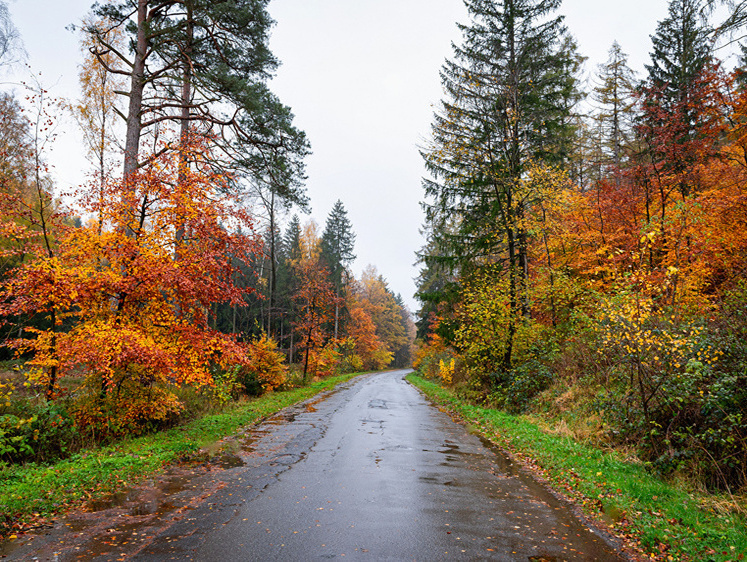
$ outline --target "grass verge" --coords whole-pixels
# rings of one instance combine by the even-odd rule
[[[625,461],[613,452],[606,452],[565,438],[544,433],[534,424],[520,417],[469,404],[447,389],[411,373],[407,379],[436,402],[457,413],[485,437],[523,461],[553,484],[555,488],[568,496],[590,516],[607,522],[614,533],[624,538],[636,540],[642,549],[655,560],[737,561],[747,558],[747,521],[737,513],[722,513],[712,507],[713,499],[669,484],[651,474],[640,464]]]
[[[198,451],[205,446],[235,432],[240,428],[258,421],[288,406],[300,402],[349,380],[359,374],[347,374],[321,380],[308,386],[284,392],[271,393],[253,400],[228,406],[222,413],[204,416],[189,423],[161,432],[119,442],[109,446],[83,451],[67,459],[48,465],[31,464],[21,465],[0,465],[0,540],[37,524],[48,518],[93,498],[105,496],[129,486],[159,471],[168,463]]]

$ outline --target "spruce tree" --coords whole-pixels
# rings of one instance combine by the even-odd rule
[[[645,155],[652,164],[668,174],[678,176],[678,190],[683,198],[687,198],[696,187],[697,179],[690,177],[689,173],[702,148],[698,143],[708,135],[703,131],[708,112],[703,111],[706,104],[707,88],[702,78],[712,65],[712,46],[709,40],[710,29],[703,15],[703,0],[670,0],[667,18],[658,24],[656,32],[652,37],[651,65],[647,65],[648,78],[642,89],[642,115],[638,129],[642,139],[648,147]],[[662,194],[662,206],[666,205],[668,194]]]
[[[461,26],[463,44],[454,47],[454,60],[447,61],[441,71],[442,82],[447,95],[432,125],[432,144],[422,153],[432,178],[424,179],[425,192],[430,201],[426,206],[427,220],[438,236],[444,260],[463,269],[490,263],[500,263],[510,285],[510,305],[516,320],[528,313],[526,286],[528,267],[528,233],[523,224],[528,202],[520,188],[522,178],[531,164],[563,165],[571,151],[573,134],[570,108],[578,96],[573,70],[579,65],[572,41],[568,41],[562,18],[553,15],[561,0],[465,0],[472,22]],[[510,368],[515,324],[511,324],[503,367]],[[452,219],[459,226],[453,233],[444,226]]]
[[[335,289],[335,296],[339,298],[346,281],[345,276],[348,267],[356,258],[354,253],[355,235],[352,229],[352,225],[347,216],[347,212],[342,202],[337,200],[328,216],[321,240],[321,255],[330,272],[331,279]],[[340,307],[338,301],[335,306],[334,334],[335,340],[338,336],[340,316]]]
[[[345,267],[355,260],[354,248],[356,236],[352,229],[352,225],[342,202],[337,200],[327,218],[321,240],[322,256],[330,270],[333,281],[336,285],[342,285]]]
[[[739,46],[740,51],[738,56],[738,60],[737,67],[735,70],[736,74],[736,79],[737,83],[741,88],[745,88],[747,85],[747,45],[741,43]]]
[[[703,14],[703,0],[671,0],[668,9],[668,16],[658,24],[656,32],[652,37],[653,49],[651,53],[651,64],[646,66],[649,84],[662,91],[661,102],[665,107],[670,108],[679,103],[687,102],[691,94],[693,86],[712,56],[712,48],[709,36],[711,31]]]

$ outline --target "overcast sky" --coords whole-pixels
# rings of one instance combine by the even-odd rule
[[[312,216],[321,226],[337,198],[344,203],[357,236],[355,272],[358,277],[365,266],[372,263],[414,310],[418,306],[413,298],[417,272],[415,252],[421,247],[421,179],[424,172],[418,148],[428,138],[433,107],[442,96],[438,73],[443,61],[451,55],[451,42],[460,40],[455,22],[466,22],[466,11],[461,0],[271,0],[269,10],[276,22],[270,45],[282,65],[271,87],[283,102],[294,110],[297,125],[307,133],[314,153],[308,160],[308,190],[312,205]],[[630,66],[643,73],[657,22],[666,16],[667,0],[565,0],[560,10],[583,55],[588,56],[587,71],[605,61],[612,42],[616,39],[630,56]],[[10,11],[26,47],[29,65],[54,95],[73,99],[78,96],[77,75],[80,56],[76,36],[64,27],[77,22],[90,10],[91,0],[10,0]],[[51,159],[61,188],[82,183],[87,166],[72,124],[66,123]],[[0,78],[1,88],[9,89],[21,73]]]

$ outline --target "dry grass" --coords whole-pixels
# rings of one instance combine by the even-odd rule
[[[708,496],[704,494],[700,502],[702,507],[707,510],[723,515],[736,515],[747,516],[747,495],[725,496]]]

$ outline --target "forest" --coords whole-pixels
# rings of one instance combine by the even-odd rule
[[[20,463],[47,462],[71,456],[85,447],[160,430],[263,393],[303,386],[327,376],[410,365],[416,329],[406,306],[374,266],[368,266],[357,280],[352,272],[356,237],[344,204],[338,199],[323,226],[298,218],[311,209],[304,183],[310,140],[293,124],[293,114],[267,86],[279,63],[267,45],[271,20],[265,0],[178,0],[172,1],[120,0],[93,4],[88,17],[73,29],[80,39],[80,96],[77,100],[57,99],[36,79],[20,89],[0,91],[0,468]],[[88,183],[78,189],[56,184],[47,157],[61,115],[73,116],[79,126],[91,166]],[[4,0],[0,0],[0,65],[11,65],[22,58],[23,44]]]
[[[377,268],[369,265],[355,278],[356,235],[341,193],[322,225],[313,221],[306,183],[311,141],[270,86],[280,62],[270,50],[270,0],[113,0],[94,3],[85,19],[70,27],[80,42],[79,98],[60,99],[36,77],[15,88],[0,86],[0,480],[53,466],[60,459],[109,460],[107,446],[156,435],[255,400],[330,382],[336,375],[412,367],[464,400],[539,426],[543,432],[613,452],[659,476],[742,502],[747,485],[747,44],[747,3],[729,0],[668,0],[666,15],[655,28],[644,74],[632,71],[624,47],[611,39],[606,61],[587,75],[586,59],[564,22],[562,0],[463,0],[469,16],[440,71],[443,96],[432,117],[430,136],[419,146],[426,177],[422,180],[423,245],[417,256],[417,321]],[[76,122],[90,164],[87,183],[76,188],[58,182],[49,157],[62,116]],[[23,61],[23,39],[14,26],[7,0],[0,0],[0,71]],[[53,513],[68,501],[39,496],[33,505],[20,492],[12,499],[20,514]],[[189,456],[202,446],[174,438],[171,460]],[[0,512],[0,532],[15,516]],[[133,464],[146,454],[122,454]],[[108,492],[121,484],[107,479]]]
[[[421,151],[429,175],[423,180],[426,242],[420,253],[418,346],[415,367],[478,403],[539,420],[550,432],[617,449],[661,475],[686,478],[707,489],[736,493],[747,486],[747,93],[744,3],[700,0],[669,0],[667,14],[651,37],[650,60],[642,77],[631,71],[623,45],[611,41],[608,57],[587,83],[580,79],[584,58],[563,22],[560,0],[466,0],[470,19],[440,72],[444,96],[433,117],[431,137]]]

